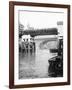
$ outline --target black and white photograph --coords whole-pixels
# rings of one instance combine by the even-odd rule
[[[19,31],[19,79],[28,79],[33,78],[31,79],[38,78],[42,78],[59,77],[63,77],[63,20],[62,22],[63,18],[63,12],[59,12],[45,11],[33,11],[25,10],[27,11],[21,10],[23,11],[18,11],[19,16],[18,20],[19,18],[19,29],[18,27]]]
[[[69,26],[69,6],[67,5],[62,5],[48,4],[30,3],[12,2],[11,5],[12,5],[13,3],[13,7],[11,6],[11,11],[12,10],[13,10],[10,15],[11,19],[13,21],[10,21],[11,28],[10,29],[15,31],[11,31],[12,33],[11,41],[13,37],[13,39],[12,43],[14,43],[11,49],[14,48],[13,55],[12,59],[11,57],[10,66],[13,62],[13,66],[11,66],[10,67],[13,72],[11,82],[10,82],[12,86],[14,85],[16,85],[16,87],[23,87],[23,85],[29,86],[33,85],[34,86],[38,86],[45,85],[43,86],[61,85],[65,85],[66,83],[69,84],[69,74],[70,68],[69,61],[70,63],[69,55],[69,51],[68,46],[69,48],[69,41],[68,43],[69,38],[69,34],[68,30],[70,29]],[[14,16],[12,17],[11,17],[12,15]],[[13,14],[12,13],[13,11]],[[10,74],[11,76],[11,73]],[[12,84],[13,82],[13,85]]]

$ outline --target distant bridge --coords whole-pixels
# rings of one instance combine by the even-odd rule
[[[33,37],[40,35],[57,35],[58,33],[58,32],[57,28],[49,28],[47,29],[42,29],[30,30],[26,30],[22,32],[24,33],[21,35],[25,35],[23,34],[27,35],[29,34]]]

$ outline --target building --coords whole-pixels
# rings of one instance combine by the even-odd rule
[[[22,42],[30,42],[32,37],[29,35],[22,35]]]

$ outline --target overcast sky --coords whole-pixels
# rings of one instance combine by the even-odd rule
[[[24,29],[27,29],[27,25],[31,25],[29,26],[36,28],[34,29],[46,28],[50,28],[57,27],[57,21],[63,21],[64,14],[62,13],[56,13],[52,12],[54,13],[50,12],[38,12],[30,11],[32,12],[28,11],[30,12],[26,11],[19,11],[19,22],[24,25]]]

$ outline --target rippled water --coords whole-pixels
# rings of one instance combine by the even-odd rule
[[[23,79],[34,78],[45,78],[49,77],[48,74],[48,69],[49,65],[48,61],[51,57],[55,56],[54,55],[50,53],[48,49],[40,49],[40,47],[39,46],[42,41],[40,40],[35,40],[36,48],[36,50],[32,52],[29,51],[28,53],[22,53],[22,51],[19,55],[19,79]]]

